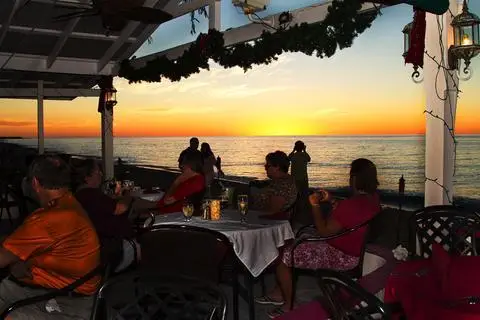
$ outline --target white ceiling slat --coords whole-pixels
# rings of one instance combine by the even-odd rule
[[[99,97],[101,90],[99,89],[82,89],[60,88],[43,88],[43,95],[50,98],[56,98],[71,99],[77,97]],[[0,88],[0,98],[26,98],[37,99],[37,88]]]
[[[256,24],[254,23],[227,30],[223,34],[225,42],[225,46],[228,46],[249,41],[251,41],[260,37],[263,31],[271,31],[270,28],[262,24]],[[307,23],[311,24],[320,22],[324,20],[328,13],[328,8],[332,1],[328,1],[323,3],[314,5],[308,7],[295,10],[291,12],[293,19],[291,26],[296,24]],[[175,59],[182,55],[185,50],[189,48],[192,43],[188,43],[173,48],[135,59],[132,63],[133,67],[138,68],[144,67],[147,62],[164,55],[170,59]],[[367,3],[362,6],[361,11],[365,11],[376,10],[375,6],[371,3]],[[279,13],[264,18],[264,20],[271,21],[278,23],[278,19],[281,13]]]
[[[61,57],[57,58],[50,68],[47,68],[47,60],[44,56],[17,54],[13,55],[10,53],[0,52],[0,65],[4,65],[3,69],[8,70],[13,70],[33,72],[60,73],[67,74],[90,75],[111,75],[115,65],[112,61],[101,72],[97,72],[97,60],[70,58]]]
[[[50,69],[53,64],[57,58],[59,54],[62,49],[78,23],[80,21],[80,17],[78,17],[71,20],[70,21],[63,32],[63,33],[57,41],[52,51],[47,59],[47,69]]]
[[[7,30],[21,33],[25,33],[33,35],[37,34],[38,35],[47,35],[60,37],[63,36],[64,32],[63,30],[58,30],[39,28],[35,28],[22,26],[10,25]],[[92,40],[115,41],[119,39],[119,36],[115,36],[111,35],[108,36],[104,34],[95,33],[73,32],[69,35],[70,38],[74,38]],[[138,41],[133,37],[129,37],[124,41],[131,43]],[[0,28],[3,28],[3,25],[0,25]]]
[[[132,34],[140,25],[140,22],[136,21],[130,21],[127,25],[122,31],[119,37],[109,48],[105,53],[101,59],[99,60],[97,69],[99,73],[107,64],[126,41]],[[151,8],[155,7],[160,0],[147,0],[143,6]]]
[[[170,0],[163,8],[163,10],[171,14],[175,17],[181,16],[190,12],[198,9],[208,4],[208,0],[194,0],[188,3],[185,3],[181,5],[178,5],[179,1],[177,0]],[[118,61],[122,61],[131,57],[148,39],[154,32],[158,29],[159,25],[148,25],[137,38],[137,41],[130,46],[119,58]]]
[[[5,22],[0,28],[0,46],[5,38],[10,26],[13,19],[20,5],[21,0],[15,0],[9,15]]]

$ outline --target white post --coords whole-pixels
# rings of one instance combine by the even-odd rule
[[[209,3],[209,29],[214,29],[221,30],[221,1],[214,0],[210,0]]]
[[[38,150],[38,154],[43,154],[44,152],[44,99],[43,80],[38,80],[37,85],[37,134],[38,144],[37,142]]]
[[[426,46],[426,52],[424,66],[424,80],[426,95],[426,125],[425,184],[425,206],[451,204],[454,192],[453,185],[455,150],[454,140],[450,129],[454,130],[457,100],[458,78],[456,72],[442,69],[439,70],[438,65],[443,57],[446,66],[448,67],[448,49],[453,43],[453,30],[451,26],[452,16],[448,10],[444,15],[440,16],[427,13]],[[450,10],[455,15],[459,13],[457,0],[450,0]],[[435,57],[435,62],[429,56]],[[444,32],[439,33],[442,27]]]
[[[114,176],[113,146],[113,108],[108,111],[105,107],[101,113],[101,124],[102,146],[102,155],[104,175],[104,179],[112,179]]]

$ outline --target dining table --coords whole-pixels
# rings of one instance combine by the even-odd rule
[[[289,222],[286,220],[275,220],[263,219],[264,212],[256,211],[249,211],[245,224],[241,222],[241,215],[239,211],[232,209],[223,209],[219,220],[206,220],[201,217],[194,216],[191,220],[187,222],[182,212],[160,215],[156,215],[152,226],[165,224],[186,225],[205,228],[219,232],[225,235],[231,242],[236,255],[253,277],[257,277],[274,261],[279,257],[279,248],[285,245],[286,241],[294,238],[294,234]]]
[[[208,220],[195,216],[187,222],[182,212],[159,215],[155,215],[153,224],[146,222],[154,227],[161,225],[186,225],[205,228],[216,231],[226,236],[231,243],[236,256],[247,271],[240,273],[244,279],[243,284],[238,282],[238,295],[244,299],[248,306],[249,320],[255,320],[254,283],[267,267],[279,257],[280,252],[279,248],[283,247],[287,241],[294,238],[294,233],[288,220],[273,220],[264,218],[265,212],[249,210],[246,219],[242,222],[242,217],[239,211],[227,208],[222,210],[220,220]],[[234,314],[238,315],[238,309],[235,309],[235,302],[234,304]]]

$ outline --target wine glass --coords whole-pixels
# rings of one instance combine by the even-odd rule
[[[246,223],[246,217],[248,210],[248,196],[246,195],[238,195],[237,200],[238,210],[240,211],[241,215],[241,223]]]
[[[185,218],[185,222],[189,222],[191,220],[194,210],[194,208],[193,204],[187,201],[184,201],[184,203],[182,209],[183,214]]]

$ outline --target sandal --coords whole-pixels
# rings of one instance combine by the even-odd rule
[[[255,302],[259,304],[265,305],[282,306],[284,303],[284,301],[273,300],[271,297],[267,296],[263,296],[261,297],[255,298]]]
[[[267,316],[271,319],[274,319],[281,316],[287,312],[280,307],[277,308],[275,308],[267,312]]]

